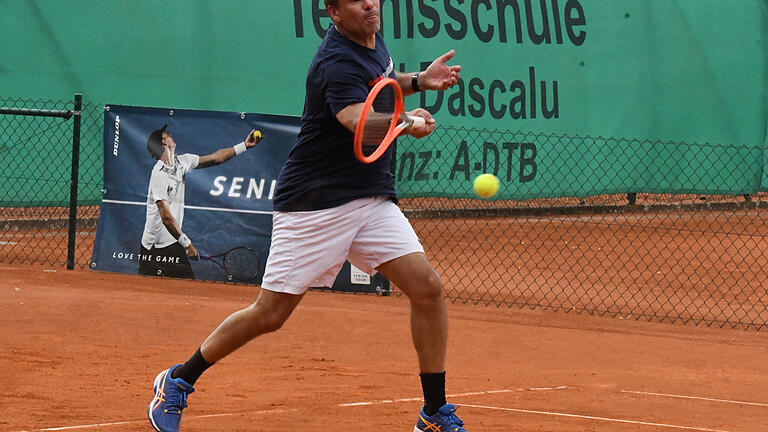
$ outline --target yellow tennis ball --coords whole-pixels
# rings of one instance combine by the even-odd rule
[[[253,135],[254,140],[258,140],[262,136],[260,130],[255,130],[257,131],[254,131],[252,135]]]
[[[497,177],[492,174],[485,173],[487,174],[482,174],[476,177],[473,183],[473,187],[475,191],[479,196],[483,198],[487,198],[492,196],[498,191],[499,185],[499,181]]]

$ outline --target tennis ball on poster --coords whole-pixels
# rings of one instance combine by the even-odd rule
[[[499,181],[497,177],[492,174],[485,173],[480,175],[476,177],[473,183],[473,187],[478,196],[483,198],[487,198],[495,195],[498,190],[499,186]]]
[[[260,139],[262,135],[260,131],[261,130],[257,130],[252,133],[254,141],[255,140],[259,140]]]

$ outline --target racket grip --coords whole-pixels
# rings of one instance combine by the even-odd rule
[[[418,116],[417,116],[410,117],[411,121],[412,121],[411,126],[418,127],[422,127],[425,123],[425,119],[422,117]]]

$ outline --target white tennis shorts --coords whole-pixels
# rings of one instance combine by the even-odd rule
[[[290,212],[275,212],[273,216],[273,227],[270,251],[261,287],[271,291],[302,295],[309,287],[331,287],[345,260],[349,260],[351,264],[370,275],[376,272],[375,268],[384,263],[411,253],[424,251],[412,227],[397,205],[385,197],[362,198],[333,208],[314,211]]]

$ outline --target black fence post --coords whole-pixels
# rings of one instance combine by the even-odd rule
[[[66,265],[69,270],[74,269],[74,261],[76,242],[77,210],[77,202],[79,171],[79,158],[82,106],[82,94],[74,94],[74,101],[73,135],[72,148],[72,159],[70,184],[71,184],[70,194],[68,230],[68,248]]]
[[[637,193],[628,193],[627,195],[628,205],[636,205],[636,203]]]

